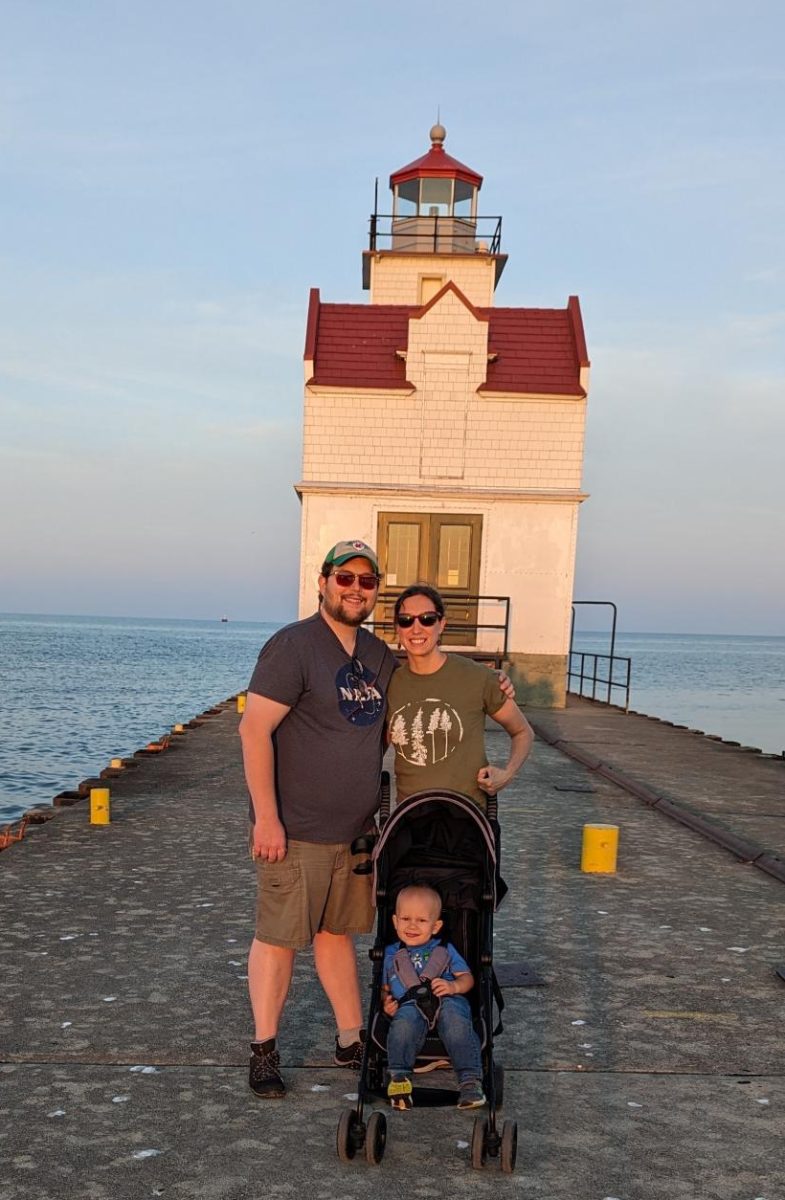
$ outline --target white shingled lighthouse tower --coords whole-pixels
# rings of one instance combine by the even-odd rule
[[[483,177],[444,151],[445,128],[435,125],[427,153],[391,175],[392,213],[371,215],[370,247],[363,255],[363,285],[370,293],[369,304],[322,303],[318,288],[311,291],[306,333],[303,469],[296,488],[302,502],[300,615],[313,612],[318,571],[325,551],[340,539],[358,537],[377,547],[385,578],[376,612],[377,632],[392,639],[390,597],[413,581],[431,581],[447,598],[451,649],[503,657],[524,701],[556,705],[564,704],[576,540],[581,483],[589,365],[578,298],[573,296],[562,309],[505,308],[495,305],[495,291],[508,257],[501,250],[501,218],[480,216],[477,203]]]

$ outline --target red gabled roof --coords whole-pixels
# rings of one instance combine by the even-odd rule
[[[489,362],[483,391],[518,392],[565,395],[581,397],[586,394],[580,383],[580,367],[589,365],[577,297],[571,297],[568,309],[489,308],[482,310],[489,318],[489,353],[497,356]]]
[[[580,368],[589,365],[577,297],[570,297],[567,309],[474,308],[453,284],[449,284],[425,306],[344,304],[321,304],[318,289],[312,289],[307,323],[305,359],[314,362],[312,384],[348,388],[397,389],[411,387],[406,378],[406,364],[395,352],[407,349],[409,319],[423,317],[447,290],[455,291],[479,320],[489,321],[488,349],[491,357],[482,391],[525,393],[582,397],[586,394],[580,383]]]
[[[422,319],[448,292],[452,292],[478,321],[488,321],[487,311],[490,311],[478,308],[471,302],[453,281],[449,280],[427,303],[418,308],[411,308],[410,312],[415,319]]]
[[[408,387],[405,362],[396,355],[396,351],[405,348],[408,340],[408,322],[410,310],[408,306],[320,303],[317,289],[313,289],[308,321],[305,358],[314,362],[312,382],[316,385],[383,389]]]

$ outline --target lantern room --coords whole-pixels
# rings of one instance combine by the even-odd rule
[[[507,258],[501,252],[501,217],[481,215],[478,210],[478,198],[483,180],[482,175],[447,153],[443,145],[447,135],[444,126],[437,124],[430,129],[430,148],[428,152],[390,175],[389,183],[392,194],[392,212],[380,213],[377,192],[370,222],[370,239],[368,251],[363,255],[363,287],[372,290],[372,260],[379,261],[379,256],[389,254],[415,256],[484,256],[493,260],[493,285],[497,284]]]
[[[443,146],[447,131],[438,123],[430,131],[431,147],[428,153],[391,175],[390,186],[393,193],[393,219],[398,221],[416,217],[444,217],[455,218],[472,225],[476,222],[478,193],[482,184],[481,176],[446,153]]]
[[[444,150],[446,131],[440,123],[430,130],[431,148],[426,154],[391,175],[390,182],[393,198],[391,250],[406,253],[476,253],[477,199],[483,177],[449,155]]]

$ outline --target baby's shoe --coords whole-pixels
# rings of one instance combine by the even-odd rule
[[[486,1102],[486,1098],[483,1092],[480,1081],[475,1079],[462,1082],[459,1086],[459,1095],[457,1106],[459,1109],[466,1110],[482,1107]]]
[[[407,1110],[413,1108],[412,1087],[411,1079],[406,1074],[394,1074],[390,1076],[387,1091],[387,1096],[393,1109]]]

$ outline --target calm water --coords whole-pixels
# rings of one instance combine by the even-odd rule
[[[785,637],[653,634],[617,634],[615,653],[632,659],[631,708],[775,753],[785,751]],[[609,647],[607,635],[575,632],[574,649],[608,654]],[[612,697],[613,703],[624,704],[624,691],[614,687]],[[621,664],[616,664],[613,678],[622,680]],[[602,675],[607,678],[608,662],[599,662]],[[608,690],[598,687],[597,696],[606,699]]]
[[[260,647],[278,624],[39,616],[0,616],[0,824],[102,769],[114,756],[127,756],[152,739],[246,686]]]
[[[178,722],[182,722],[246,686],[260,646],[276,628],[276,624],[63,617],[0,616],[0,825],[36,804],[49,802],[56,793],[99,771],[112,757],[128,755]],[[631,707],[778,753],[785,748],[785,638],[619,634],[616,652],[633,658]],[[607,652],[607,638],[596,634],[576,634],[576,648]]]

